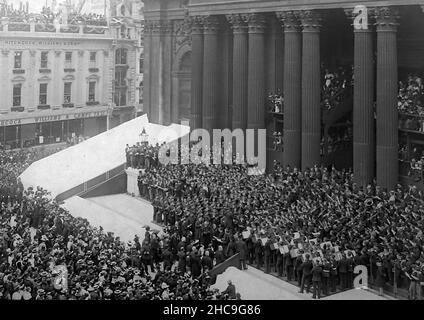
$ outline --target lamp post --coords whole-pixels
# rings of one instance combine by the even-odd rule
[[[143,144],[148,144],[148,140],[149,136],[146,131],[144,127],[143,128],[143,129],[140,135],[142,145]]]

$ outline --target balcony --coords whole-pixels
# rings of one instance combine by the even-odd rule
[[[89,72],[91,73],[95,73],[99,72],[99,68],[89,68]]]
[[[86,104],[88,106],[95,106],[100,105],[100,102],[98,101],[87,101]]]
[[[55,33],[56,32],[56,28],[55,25],[51,24],[36,24],[35,27],[35,32],[51,32]]]
[[[106,30],[106,27],[102,27],[88,26],[84,26],[83,29],[83,33],[86,34],[105,34]]]
[[[25,70],[23,69],[14,69],[13,72],[13,74],[24,74],[25,72]]]
[[[67,73],[75,72],[75,68],[64,68],[64,72]]]
[[[30,32],[31,28],[31,25],[28,23],[20,23],[12,22],[8,24],[8,31],[17,31],[26,32]]]
[[[22,112],[26,109],[24,107],[20,106],[15,106],[11,108],[11,111],[14,112]]]
[[[74,108],[75,104],[74,106],[74,103],[66,103],[62,104],[62,107],[65,108]]]
[[[43,68],[39,69],[39,72],[43,74],[46,74],[51,73],[51,69],[47,68]]]
[[[41,104],[36,107],[40,110],[47,110],[51,109],[51,106],[47,104]]]

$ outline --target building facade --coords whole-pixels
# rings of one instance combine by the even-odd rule
[[[305,169],[321,163],[333,165],[337,156],[344,159],[345,167],[353,167],[355,182],[364,186],[376,180],[380,186],[391,189],[398,183],[400,166],[398,154],[400,139],[398,101],[398,83],[411,72],[420,74],[424,69],[424,36],[422,32],[424,25],[423,0],[361,1],[359,11],[356,2],[345,0],[297,0],[289,1],[262,0],[234,1],[229,2],[214,0],[145,0],[145,43],[144,106],[153,120],[165,124],[189,118],[192,128],[266,129],[271,133],[277,125],[283,134],[284,151],[280,152],[269,151],[268,159],[280,161],[283,165]],[[325,112],[322,107],[322,65],[336,67],[342,65],[353,69],[352,93],[346,93],[339,109]],[[349,126],[353,134],[350,150],[324,160],[321,148],[323,138],[340,125]],[[285,98],[282,114],[271,114],[266,107],[268,94],[282,91]],[[414,139],[414,143],[424,140],[420,137]]]
[[[3,16],[0,25],[0,68],[2,76],[0,82],[0,142],[3,147],[16,148],[63,142],[73,137],[90,137],[131,119],[142,109],[136,94],[138,85],[136,81],[140,76],[139,62],[136,58],[142,47],[140,5],[133,9],[138,13],[133,16],[128,3],[116,3],[123,7],[118,19],[111,14],[109,21],[61,24],[56,20],[52,23],[35,19],[30,16],[24,20]],[[126,30],[124,34],[118,31],[123,30],[124,25]],[[127,71],[119,73],[120,69]]]

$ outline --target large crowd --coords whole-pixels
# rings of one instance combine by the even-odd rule
[[[107,26],[107,21],[104,15],[92,13],[82,13],[72,12],[67,15],[64,15],[61,10],[57,10],[53,11],[50,7],[43,7],[40,13],[30,13],[26,7],[22,6],[18,9],[10,5],[3,5],[0,9],[0,17],[7,17],[13,23],[23,23],[27,24],[33,21],[38,24],[53,24],[57,22],[63,24],[75,25],[102,26]],[[67,21],[62,21],[65,16],[67,16]]]
[[[130,243],[125,243],[111,233],[91,226],[86,219],[73,217],[55,201],[50,199],[48,191],[41,187],[25,189],[18,177],[31,163],[47,155],[31,151],[5,152],[0,153],[1,186],[0,190],[0,299],[26,300],[155,300],[240,299],[233,284],[229,284],[228,289],[222,292],[210,287],[212,280],[210,271],[219,261],[219,249],[216,254],[211,248],[204,249],[189,238],[178,238],[176,233],[166,232],[160,236],[146,226],[145,237],[142,242],[137,235]],[[178,249],[178,254],[174,254],[174,247]]]
[[[421,299],[424,281],[424,255],[423,251],[424,209],[423,193],[412,186],[407,188],[398,185],[395,190],[389,192],[377,186],[360,187],[353,180],[351,171],[339,171],[316,166],[303,172],[293,168],[283,168],[277,163],[274,173],[266,176],[249,175],[247,168],[240,166],[172,165],[152,167],[144,174],[140,174],[139,184],[140,194],[152,201],[155,209],[154,220],[166,226],[180,237],[197,240],[205,248],[221,247],[226,257],[240,252],[241,265],[248,262],[268,272],[274,271],[290,280],[296,280],[303,291],[308,289],[313,281],[316,288],[314,296],[352,287],[354,265],[366,265],[376,286],[382,288],[387,284],[408,289],[410,299]]]

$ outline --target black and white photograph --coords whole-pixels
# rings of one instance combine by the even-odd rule
[[[301,301],[321,305],[320,300],[381,301],[424,301],[424,0],[18,0],[0,0],[0,305],[16,300],[31,302],[69,300],[139,301],[146,308],[155,301],[157,319],[204,319],[232,315],[258,319],[267,312],[267,301]]]

